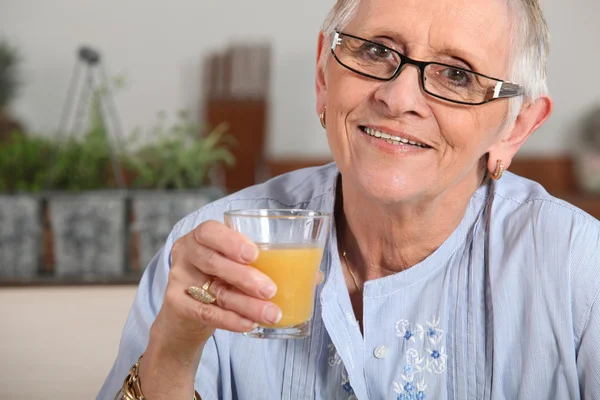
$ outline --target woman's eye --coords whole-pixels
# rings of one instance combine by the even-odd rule
[[[464,86],[468,86],[472,81],[472,74],[466,71],[460,69],[452,68],[446,68],[443,72],[444,77],[449,81],[457,85]]]
[[[372,44],[365,44],[363,50],[364,51],[368,53],[371,57],[375,58],[384,59],[389,58],[393,55],[392,54],[387,48],[380,46]]]

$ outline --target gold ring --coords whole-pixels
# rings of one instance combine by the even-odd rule
[[[210,304],[214,303],[217,299],[209,292],[209,288],[214,281],[215,280],[209,279],[202,287],[190,286],[187,291],[190,296],[199,301],[205,304]]]

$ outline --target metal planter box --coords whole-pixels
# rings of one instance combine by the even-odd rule
[[[53,238],[54,262],[54,275],[60,277],[68,277],[72,276],[80,278],[108,277],[122,275],[126,272],[127,247],[126,228],[126,193],[117,191],[98,191],[79,194],[58,193],[49,195],[48,202],[50,222]]]
[[[132,198],[134,221],[131,227],[132,237],[136,238],[139,261],[138,268],[143,271],[163,245],[174,226],[180,219],[224,195],[223,190],[213,187],[208,187],[203,189],[184,191],[138,191],[133,193]]]
[[[15,278],[32,278],[38,275],[40,265],[42,244],[41,203],[39,196],[24,195],[0,195],[0,276]]]

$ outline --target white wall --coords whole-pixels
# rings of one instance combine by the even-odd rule
[[[122,330],[136,291],[134,286],[118,287],[41,288],[0,289],[0,399],[13,400],[39,400],[52,399],[71,400],[92,399],[96,397],[115,359]]]
[[[200,65],[204,54],[226,44],[231,39],[272,39],[274,44],[274,73],[272,85],[269,150],[272,155],[328,155],[328,147],[314,111],[314,56],[318,29],[333,0],[250,0],[168,0],[60,0],[56,1],[30,0],[1,0],[0,5],[0,35],[13,39],[22,51],[25,59],[24,75],[26,86],[14,109],[33,130],[55,130],[74,61],[74,51],[82,43],[93,44],[103,51],[108,66],[113,74],[124,72],[128,79],[128,87],[116,98],[127,132],[137,126],[148,126],[160,109],[172,112],[182,108],[198,110],[201,79]],[[547,125],[532,138],[522,152],[532,154],[560,154],[573,132],[572,125],[593,102],[600,101],[600,82],[598,78],[600,29],[597,18],[600,13],[600,3],[596,0],[542,0],[553,36],[553,49],[549,65],[549,83],[556,102],[555,113]]]

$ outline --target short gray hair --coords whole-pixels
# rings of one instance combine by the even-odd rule
[[[516,120],[524,101],[536,101],[539,97],[549,94],[546,79],[546,67],[549,50],[549,30],[538,0],[506,0],[508,4],[509,9],[513,16],[511,38],[512,53],[509,79],[513,82],[521,84],[525,89],[525,96],[519,96],[510,99],[509,111],[504,122],[506,126],[511,124]],[[353,18],[358,8],[360,0],[337,0],[322,26],[322,31],[326,39],[330,38],[336,28],[342,30]],[[325,68],[328,57],[323,57],[321,67]],[[323,48],[324,52],[331,50],[326,42]]]

